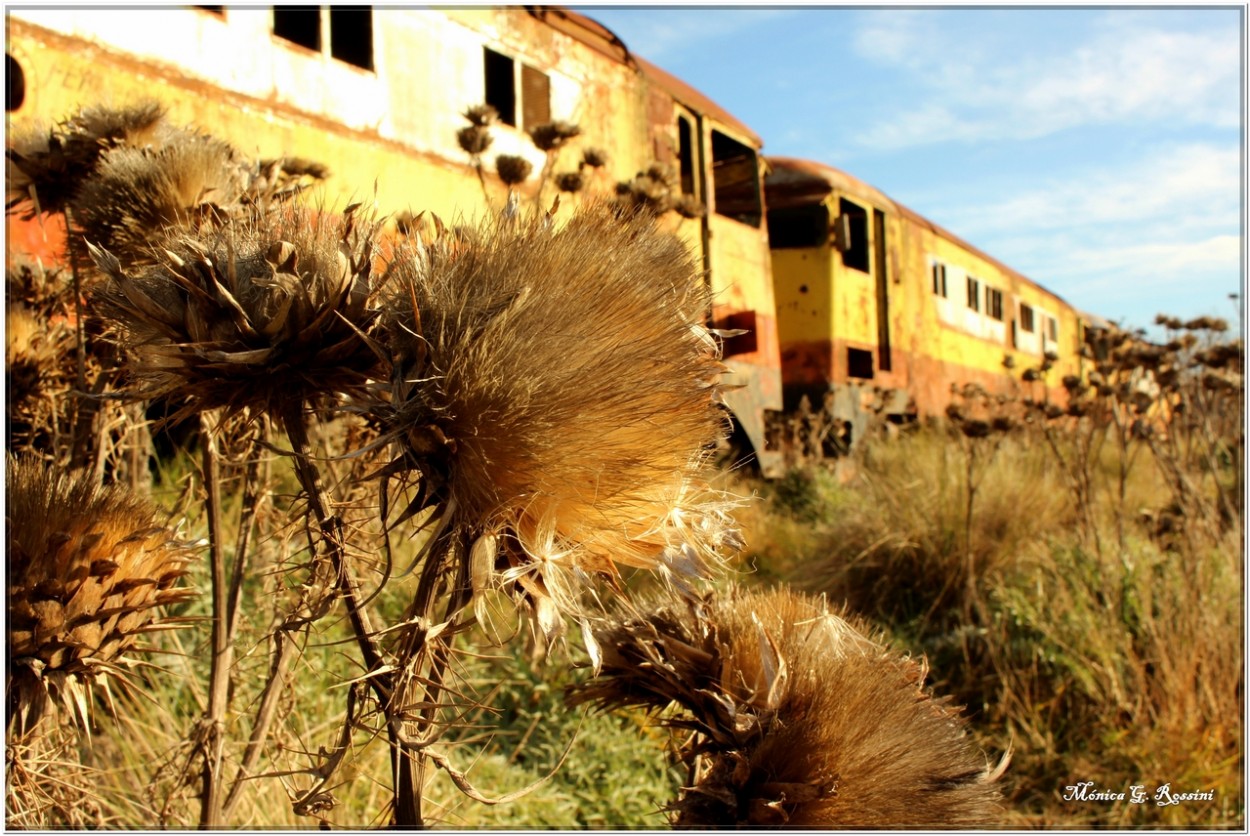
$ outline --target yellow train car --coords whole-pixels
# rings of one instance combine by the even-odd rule
[[[938,415],[951,403],[953,387],[975,382],[991,394],[1043,396],[1060,403],[1065,399],[1062,376],[1080,373],[1080,321],[1078,313],[1058,296],[849,174],[819,162],[769,157],[765,185],[786,411],[796,410],[802,398],[840,424],[843,444],[863,434],[875,414],[898,420]],[[1048,371],[1035,384],[1025,372],[1045,366]]]
[[[538,194],[546,156],[529,140],[529,129],[555,120],[578,124],[581,136],[561,152],[557,169],[576,169],[578,156],[589,146],[605,150],[609,163],[589,190],[604,193],[655,163],[669,166],[676,191],[700,201],[706,210],[700,218],[670,221],[700,256],[715,301],[709,317],[713,325],[751,332],[727,341],[725,354],[734,384],[726,399],[746,440],[758,451],[764,473],[777,473],[781,454],[764,450],[764,411],[781,409],[781,375],[764,208],[760,137],[730,114],[686,84],[632,54],[612,32],[585,16],[554,7],[475,8],[263,7],[191,6],[166,8],[29,8],[8,10],[6,110],[11,134],[53,123],[87,106],[155,100],[166,106],[171,122],[199,126],[254,158],[303,157],[326,165],[332,176],[323,188],[329,206],[371,201],[382,214],[424,210],[454,221],[501,208],[507,191],[489,163],[497,153],[526,157],[534,172],[518,191],[546,206],[556,191]],[[457,141],[467,108],[493,104],[503,123],[493,127],[483,186]],[[64,248],[64,230],[50,219],[28,223],[8,217],[9,249],[54,259]]]

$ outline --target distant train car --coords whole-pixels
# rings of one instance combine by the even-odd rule
[[[766,197],[786,414],[792,414],[804,399],[837,426],[829,453],[860,438],[875,415],[898,421],[941,414],[951,401],[953,388],[977,383],[991,394],[1022,395],[1026,370],[1049,367],[1040,384],[1055,403],[1064,401],[1063,375],[1080,373],[1081,324],[1077,312],[1056,295],[850,175],[822,163],[783,158],[767,158]]]
[[[429,211],[451,220],[484,212],[483,188],[456,138],[467,108],[490,103],[501,114],[488,157],[503,153],[529,158],[534,172],[520,192],[534,197],[546,157],[526,135],[535,126],[557,120],[577,123],[582,134],[560,157],[560,165],[572,169],[584,147],[605,149],[609,163],[597,190],[605,192],[656,162],[670,166],[676,188],[707,208],[702,218],[669,221],[697,252],[715,299],[709,320],[722,328],[749,331],[727,341],[725,354],[734,388],[725,396],[740,432],[757,454],[766,475],[779,472],[781,453],[764,449],[764,413],[782,409],[779,352],[763,198],[761,141],[751,130],[690,86],[634,56],[607,28],[568,10],[541,7],[372,9],[366,6],[296,7],[10,8],[8,11],[6,108],[11,132],[53,123],[86,106],[156,99],[167,108],[172,122],[199,126],[255,158],[304,157],[326,165],[333,175],[325,187],[332,204],[373,199],[381,212]],[[48,258],[62,252],[65,232],[54,221],[25,223],[8,217],[9,248]],[[485,186],[496,209],[502,205],[506,189],[487,161]]]

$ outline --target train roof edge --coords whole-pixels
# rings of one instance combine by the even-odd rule
[[[893,209],[900,215],[953,243],[991,264],[996,268],[1045,292],[1068,307],[1073,307],[1061,296],[952,232],[902,204],[890,198],[881,191],[844,171],[822,162],[782,156],[766,156],[769,172],[766,177],[767,205],[771,207],[799,206],[819,202],[835,189],[857,192],[877,201],[888,209]]]
[[[635,68],[647,81],[662,88],[676,100],[700,113],[711,116],[759,148],[763,146],[763,139],[747,125],[703,93],[677,77],[631,51],[626,43],[608,27],[590,17],[561,6],[525,6],[526,11],[535,18],[602,54]]]

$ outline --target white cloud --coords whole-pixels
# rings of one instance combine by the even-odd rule
[[[1019,33],[996,30],[1010,12],[999,12],[997,17],[972,17],[970,13],[887,10],[864,15],[853,40],[856,50],[873,61],[905,73],[896,108],[859,135],[864,147],[891,149],[951,140],[968,141],[1036,138],[1077,126],[1139,121],[1235,128],[1240,124],[1240,45],[1236,28],[1221,31],[1171,31],[1132,14],[1119,16],[1111,11],[1091,25],[1089,37],[1058,49],[1052,39],[1039,39],[1037,45],[1022,42]]]
[[[945,221],[971,237],[1020,230],[1078,230],[1105,225],[1128,224],[1139,232],[1141,223],[1172,230],[1173,235],[1188,228],[1229,229],[1239,226],[1239,200],[1241,193],[1240,154],[1235,146],[1192,143],[1159,149],[1145,157],[1095,169],[1086,166],[1069,168],[1062,180],[1050,180],[1030,191],[1018,192],[1003,200],[979,205],[951,206],[944,210]]]

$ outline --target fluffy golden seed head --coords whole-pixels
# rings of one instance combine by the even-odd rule
[[[397,314],[391,328],[396,367],[390,414],[382,421],[430,471],[446,474],[446,490],[455,503],[458,523],[471,529],[511,533],[513,575],[542,570],[552,596],[560,567],[614,573],[614,564],[649,568],[697,565],[699,558],[681,558],[683,545],[701,556],[717,549],[724,526],[715,500],[707,501],[702,480],[703,459],[724,428],[715,401],[721,368],[713,343],[700,324],[706,299],[696,266],[684,244],[642,219],[621,223],[601,207],[590,205],[554,230],[544,218],[489,224],[461,240],[399,254],[392,291]]]
[[[958,712],[924,691],[925,666],[880,645],[856,625],[827,610],[823,602],[783,590],[752,593],[734,589],[696,601],[651,600],[594,632],[602,651],[602,676],[574,689],[572,700],[605,706],[642,705],[660,709],[675,702],[681,710],[670,721],[697,733],[682,755],[689,762],[701,761],[697,782],[672,805],[678,827],[972,827],[993,824],[999,812],[992,774],[966,737]]]

